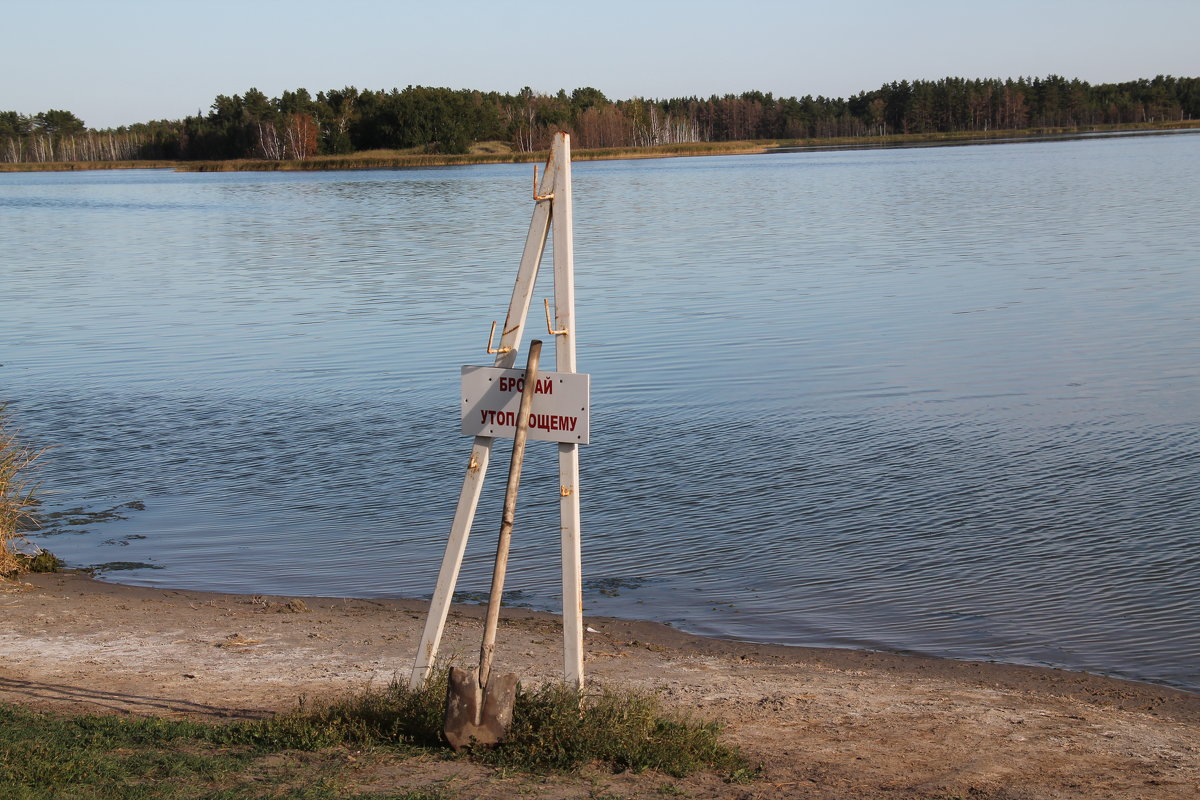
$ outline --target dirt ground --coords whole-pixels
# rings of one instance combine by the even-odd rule
[[[761,777],[748,783],[727,783],[711,774],[678,781],[659,775],[589,773],[581,778],[522,778],[503,775],[460,761],[426,757],[395,762],[366,758],[356,776],[362,790],[439,787],[455,798],[551,797],[837,798],[973,798],[1015,800],[1200,798],[1200,696],[1149,685],[1049,669],[916,658],[861,651],[777,647],[699,638],[651,623],[589,617],[586,644],[589,681],[660,690],[671,705],[726,723],[725,737],[763,765]],[[29,576],[20,582],[0,582],[0,701],[57,710],[241,718],[294,707],[301,696],[329,696],[408,676],[426,608],[417,601],[239,596],[119,586],[75,574]],[[553,615],[514,610],[502,622],[495,664],[532,682],[561,676],[561,633]],[[449,621],[441,652],[467,664],[476,657],[482,608],[456,606]]]

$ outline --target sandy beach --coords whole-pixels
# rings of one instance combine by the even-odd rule
[[[668,705],[725,723],[725,737],[763,766],[759,780],[733,785],[708,774],[676,782],[662,776],[589,774],[583,778],[514,778],[460,761],[427,758],[363,765],[360,789],[381,791],[444,784],[454,797],[638,797],[664,794],[704,798],[991,798],[1013,800],[1200,797],[1200,695],[1150,685],[1051,669],[909,657],[863,651],[780,647],[694,637],[655,623],[588,617],[586,668],[591,681],[661,691]],[[294,707],[300,698],[343,694],[408,676],[426,608],[420,601],[244,596],[109,585],[82,574],[56,574],[0,583],[0,700],[60,711],[245,718]],[[496,665],[529,681],[553,680],[561,674],[561,638],[557,619],[549,614],[508,609],[502,621]],[[467,664],[476,656],[482,607],[455,607],[443,643],[443,654]]]

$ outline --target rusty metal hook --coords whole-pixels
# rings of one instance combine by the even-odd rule
[[[568,329],[565,328],[561,330],[555,330],[552,325],[549,304],[549,300],[544,297],[544,303],[545,307],[547,330],[550,335],[564,335],[568,333]]]
[[[540,202],[546,200],[554,199],[554,193],[552,192],[545,195],[538,195],[538,168],[536,163],[534,164],[533,187],[533,196],[534,200]]]
[[[491,325],[491,329],[489,335],[486,352],[489,354],[501,354],[511,352],[513,348],[507,347],[493,348],[494,333],[496,327],[496,323],[494,320]]]

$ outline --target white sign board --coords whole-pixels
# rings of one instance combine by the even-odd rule
[[[525,370],[475,366],[462,366],[462,431],[463,435],[511,438],[515,436],[517,414],[524,385]],[[589,444],[590,377],[587,373],[538,372],[528,432],[529,439],[580,444]]]

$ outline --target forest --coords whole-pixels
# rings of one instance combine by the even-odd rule
[[[707,97],[611,100],[591,86],[549,95],[525,88],[515,94],[416,86],[386,91],[348,87],[311,94],[302,88],[271,98],[253,87],[240,95],[218,95],[207,112],[179,120],[162,120],[94,130],[69,110],[50,110],[32,115],[0,110],[0,162],[91,162],[153,160],[200,161],[238,159],[292,160],[386,149],[439,154],[468,153],[477,142],[504,142],[517,152],[543,151],[555,130],[569,131],[577,148],[646,147],[681,143],[814,139],[1087,127],[1136,123],[1162,123],[1200,118],[1200,78],[1159,77],[1098,85],[1054,75],[1043,78],[975,79],[953,78],[894,82],[849,98],[781,97],[756,91]]]

